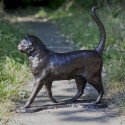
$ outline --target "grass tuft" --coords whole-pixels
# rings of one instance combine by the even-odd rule
[[[11,113],[10,112],[13,108],[14,107],[13,102],[14,101],[18,98],[20,97],[20,92],[24,91],[21,85],[26,82],[26,79],[28,79],[29,73],[29,69],[27,66],[27,62],[25,62],[25,57],[20,54],[17,49],[17,45],[24,35],[25,32],[22,30],[20,29],[23,29],[7,22],[3,21],[1,21],[0,24],[0,122],[4,122],[5,123],[8,119]]]

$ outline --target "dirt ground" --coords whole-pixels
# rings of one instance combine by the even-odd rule
[[[83,108],[82,106],[74,107],[74,106],[66,108],[54,109],[45,110],[34,113],[14,113],[13,117],[9,121],[8,125],[43,125],[41,124],[48,125],[77,125],[82,125],[84,124],[89,125],[93,124],[94,125],[101,125],[99,124],[108,125],[125,125],[125,117],[123,116],[119,116],[117,112],[110,104],[108,108],[99,109],[95,109]],[[62,35],[54,24],[44,19],[36,19],[33,17],[27,17],[23,16],[21,17],[17,17],[16,20],[12,20],[13,22],[18,23],[22,23],[29,31],[34,33],[35,35],[39,37],[48,48],[57,52],[65,52],[73,50],[75,50],[74,46],[67,42],[68,40]],[[57,81],[53,83],[52,92],[53,92],[53,96],[59,101],[67,99],[73,97],[76,93],[76,86],[74,80],[70,80],[72,81]],[[43,88],[37,97],[32,105],[33,106],[35,107],[40,106],[46,104],[52,104],[48,98],[46,94],[45,89]],[[85,92],[81,99],[94,99],[98,96],[96,92],[91,86],[87,85]],[[30,92],[32,88],[33,84],[32,80],[26,85],[26,89]],[[24,99],[23,101],[18,104],[21,106],[25,103],[27,99]]]

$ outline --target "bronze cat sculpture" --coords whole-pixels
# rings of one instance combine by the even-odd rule
[[[102,84],[102,79],[101,75],[103,63],[103,61],[102,57],[106,38],[106,35],[104,27],[100,20],[97,16],[95,12],[98,8],[93,6],[92,11],[92,16],[99,28],[101,33],[101,37],[98,46],[93,50],[82,50],[74,51],[63,53],[57,53],[50,50],[45,47],[45,46],[39,38],[33,35],[28,35],[22,40],[20,42],[18,46],[18,50],[22,52],[27,54],[29,59],[31,72],[34,75],[35,81],[31,95],[27,102],[22,108],[28,108],[30,105],[34,100],[36,96],[43,86],[44,84],[48,95],[48,96],[52,102],[57,103],[57,101],[53,98],[51,90],[52,84],[53,81],[58,80],[66,80],[75,79],[77,87],[77,94],[71,99],[67,102],[73,102],[77,100],[84,92],[84,88],[85,88],[87,82],[91,85],[96,89],[98,93],[98,97],[96,101],[95,100],[95,104],[100,103],[101,100],[103,96],[104,92]]]

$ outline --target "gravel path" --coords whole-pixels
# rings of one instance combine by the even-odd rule
[[[103,109],[90,109],[79,106],[80,107],[72,107],[56,109],[45,110],[34,113],[28,113],[24,114],[20,113],[15,113],[11,120],[9,121],[8,125],[43,125],[41,124],[48,125],[77,125],[92,125],[90,124],[97,125],[101,125],[99,124],[108,125],[113,125],[111,124],[118,125],[125,125],[125,117],[119,117],[117,113],[117,110],[112,110],[112,107],[107,108]],[[74,46],[70,44],[65,42],[66,38],[61,35],[59,31],[54,24],[45,20],[35,19],[31,17],[18,17],[16,21],[18,24],[18,22],[23,24],[29,31],[34,33],[35,35],[39,37],[48,48],[57,52],[64,52],[74,50]],[[53,83],[53,85],[52,89],[54,97],[59,101],[67,99],[73,97],[76,93],[76,88],[74,80],[66,81],[67,80],[63,81],[57,81]],[[40,106],[46,104],[52,104],[47,97],[45,90],[43,88],[32,105],[33,106]],[[81,99],[92,99],[97,97],[97,93],[96,92],[93,88],[88,85],[85,90],[85,94],[83,95]],[[30,92],[34,81],[30,81],[28,85],[26,85],[26,89]],[[19,104],[20,106],[24,104],[25,103],[27,99],[23,100],[25,101]]]

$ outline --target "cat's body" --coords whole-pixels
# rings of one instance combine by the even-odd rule
[[[98,7],[93,7],[92,12],[92,16],[95,21],[99,27],[101,32],[101,38],[99,44],[95,50],[81,50],[64,53],[58,53],[48,50],[45,46],[40,40],[40,39],[35,36],[31,35],[29,35],[19,43],[18,49],[23,52],[27,54],[29,58],[30,66],[31,71],[34,76],[35,80],[34,87],[31,95],[28,101],[24,107],[25,108],[29,107],[30,105],[34,100],[36,96],[40,90],[43,86],[44,84],[47,91],[49,97],[53,102],[57,102],[52,96],[51,88],[52,86],[52,82],[56,80],[67,80],[74,79],[76,80],[77,90],[77,94],[68,102],[72,102],[78,99],[83,93],[87,82],[93,86],[97,91],[99,95],[95,103],[99,103],[101,100],[104,92],[103,90],[101,74],[103,62],[102,55],[104,48],[106,36],[104,27],[98,17],[96,16],[95,11]]]

